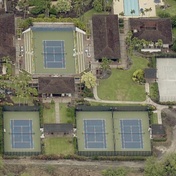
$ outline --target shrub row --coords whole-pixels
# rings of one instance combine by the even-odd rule
[[[147,156],[96,156],[90,157],[75,155],[40,155],[36,156],[32,156],[31,159],[42,160],[51,160],[68,159],[80,161],[97,160],[101,160],[118,161],[143,161],[147,159]]]
[[[162,138],[158,139],[153,139],[153,142],[164,142],[168,139],[166,138]]]
[[[143,161],[147,159],[147,157],[145,156],[95,156],[91,158],[93,159],[91,160],[102,160],[117,161]]]
[[[81,161],[85,161],[89,159],[88,157],[76,155],[57,155],[51,154],[53,155],[45,155],[31,156],[31,159],[42,160],[52,160],[67,159],[76,160]]]
[[[4,141],[3,143],[4,140],[4,136],[3,131],[4,128],[3,127],[3,113],[2,106],[0,106],[0,154],[3,154],[4,145]]]
[[[43,127],[44,120],[43,119],[43,110],[44,108],[42,102],[39,106],[39,115],[40,123],[40,127]]]

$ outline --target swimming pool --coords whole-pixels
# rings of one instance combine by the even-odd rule
[[[139,4],[138,0],[123,0],[124,4],[124,15],[127,16],[139,16],[140,15],[139,12],[140,11],[139,8]],[[133,10],[136,12],[132,14],[131,11]]]

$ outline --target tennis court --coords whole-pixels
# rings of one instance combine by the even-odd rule
[[[5,111],[3,112],[4,124],[4,153],[7,154],[20,155],[20,153],[26,153],[24,154],[31,153],[39,153],[41,152],[40,135],[41,137],[39,118],[39,112],[37,111]]]
[[[11,125],[11,130],[10,135],[11,133],[11,138],[12,148],[33,148],[33,138],[32,134],[33,136],[32,129],[32,120],[12,120],[10,121]]]
[[[105,132],[106,134],[105,127],[105,120],[97,120],[91,119],[93,120],[84,120],[84,127],[85,143],[85,148],[89,149],[96,148],[106,148],[106,137]]]
[[[172,101],[176,101],[176,58],[158,58],[157,61],[157,70],[158,84],[160,97],[160,101],[163,102]]]
[[[60,40],[54,41],[45,40],[44,42],[43,40],[44,52],[44,64],[45,68],[65,68],[65,56],[64,45],[64,41],[58,41]]]
[[[149,124],[148,112],[146,111],[117,111],[119,112],[114,112],[114,126],[116,142],[116,150],[119,151],[151,151],[150,133],[148,132]]]
[[[143,148],[143,144],[142,129],[141,120],[139,119],[126,119],[124,120],[120,120],[121,132],[122,147],[123,149],[134,148]]]
[[[77,125],[77,130],[78,150],[81,151],[114,151],[113,140],[112,130],[113,132],[112,126],[112,122],[111,113],[107,112],[96,111],[92,112],[86,112],[80,111],[76,113],[77,120],[76,118]]]
[[[139,2],[138,0],[123,0],[124,8],[124,12],[125,16],[139,16],[140,15]],[[130,13],[132,12],[133,9],[134,11],[134,13]]]

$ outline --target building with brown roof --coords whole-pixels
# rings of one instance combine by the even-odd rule
[[[3,11],[1,11],[0,16],[0,27],[0,58],[1,58],[5,56],[9,56],[12,61],[15,61],[16,59],[16,50],[14,46],[15,29],[15,21],[14,16],[15,15],[6,13]]]
[[[149,83],[156,82],[157,78],[157,74],[155,73],[158,71],[154,68],[146,68],[144,71],[144,77],[147,83]]]
[[[120,50],[119,31],[118,16],[116,15],[94,15],[92,19],[93,29],[93,33],[94,51],[94,55],[96,60],[100,60],[100,62],[103,57],[116,61],[119,59],[120,59]]]
[[[129,19],[131,31],[133,32],[133,37],[137,37],[139,39],[143,39],[150,42],[153,42],[153,47],[156,47],[154,46],[158,41],[160,39],[161,39],[163,43],[163,47],[165,48],[169,48],[169,47],[172,43],[172,28],[170,19],[162,18],[131,18]],[[152,49],[152,44],[151,47]]]
[[[75,87],[74,78],[72,77],[40,77],[38,80],[38,93],[41,95],[58,96],[73,96],[75,92]]]

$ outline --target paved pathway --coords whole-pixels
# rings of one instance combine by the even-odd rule
[[[124,19],[124,33],[120,33],[119,37],[120,39],[120,44],[121,58],[121,63],[122,61],[121,65],[122,65],[124,69],[127,69],[128,65],[128,61],[127,52],[125,39],[126,39],[129,29],[129,24],[128,19]]]

